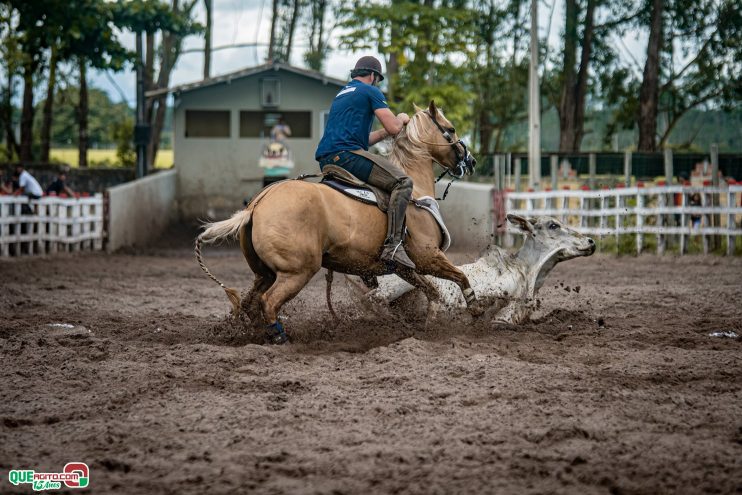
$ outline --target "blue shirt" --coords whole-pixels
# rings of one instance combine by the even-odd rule
[[[382,92],[376,87],[354,79],[349,82],[336,96],[333,102],[323,135],[315,154],[316,160],[339,151],[348,151],[361,149],[368,150],[368,142],[373,122],[375,109],[389,108]]]

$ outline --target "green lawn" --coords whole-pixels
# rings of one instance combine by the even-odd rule
[[[118,165],[118,160],[116,156],[116,150],[112,149],[92,149],[88,151],[88,161],[91,166],[96,166],[96,165],[113,167]],[[78,161],[78,149],[68,149],[54,148],[50,150],[50,156],[51,160],[66,163],[73,167],[77,167]],[[165,150],[159,150],[156,159],[155,168],[170,168],[173,164],[173,150],[167,149]]]

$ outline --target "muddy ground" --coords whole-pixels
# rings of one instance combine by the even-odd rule
[[[335,281],[334,301],[344,320],[334,325],[324,304],[324,280],[320,275],[284,312],[293,343],[282,347],[259,345],[260,336],[227,322],[228,303],[222,291],[203,275],[186,246],[124,254],[63,255],[53,259],[15,259],[0,262],[0,374],[0,493],[30,493],[32,487],[8,483],[8,469],[59,471],[66,462],[81,461],[91,466],[89,493],[739,493],[742,489],[742,340],[708,335],[713,332],[742,332],[742,258],[592,256],[557,265],[540,293],[542,304],[532,323],[521,326],[444,324],[425,329],[415,321],[380,321],[352,312],[343,283]],[[211,270],[231,286],[248,287],[250,275],[236,248],[208,248],[204,253]]]

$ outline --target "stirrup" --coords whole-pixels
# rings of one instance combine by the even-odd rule
[[[266,327],[266,335],[268,339],[271,344],[280,345],[288,342],[288,337],[286,333],[282,324],[277,320],[276,322]]]
[[[384,248],[380,257],[381,260],[387,262],[393,262],[406,268],[415,270],[416,266],[413,261],[409,258],[404,248],[402,240],[393,245],[394,240],[389,239],[384,243]]]

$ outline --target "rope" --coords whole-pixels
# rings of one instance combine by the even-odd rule
[[[195,247],[194,251],[198,262],[203,271],[207,274],[207,276],[217,283],[220,287],[226,291],[227,287],[210,272],[203,261],[201,250],[202,239],[200,234],[196,239],[195,243]]]

